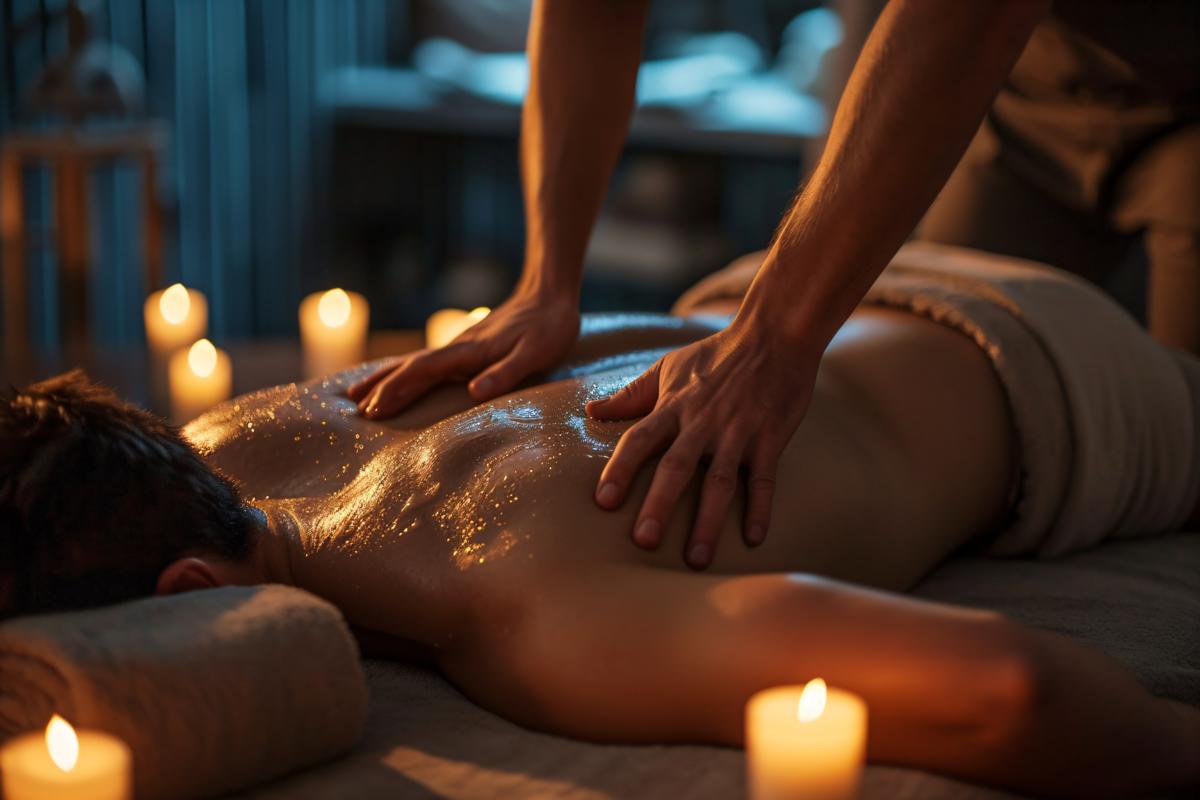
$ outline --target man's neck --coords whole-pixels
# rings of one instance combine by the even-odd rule
[[[253,552],[250,560],[262,583],[277,583],[292,586],[296,585],[291,564],[291,554],[299,539],[299,522],[288,510],[276,503],[266,502],[247,506],[258,519],[259,523]]]
[[[259,519],[259,532],[250,562],[259,582],[284,584],[304,589],[297,581],[292,566],[292,553],[301,548],[302,523],[291,504],[273,501],[265,501],[249,506]],[[420,642],[390,633],[379,632],[354,624],[353,620],[347,620],[365,658],[380,658],[432,665],[436,662],[436,650]]]

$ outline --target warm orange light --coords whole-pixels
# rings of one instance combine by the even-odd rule
[[[490,308],[486,307],[476,307],[467,314],[464,327],[469,328],[483,319],[490,313]]]
[[[200,378],[208,378],[214,371],[217,364],[217,351],[213,344],[207,339],[201,339],[193,344],[188,353],[188,364],[192,372]]]
[[[351,301],[347,293],[338,287],[324,293],[318,302],[318,316],[327,327],[338,328],[346,324],[351,314]]]
[[[809,681],[802,692],[797,709],[797,717],[800,722],[806,723],[815,721],[821,717],[825,709],[827,694],[827,687],[825,681],[819,677]]]
[[[79,755],[79,742],[74,728],[59,715],[55,714],[47,726],[45,734],[46,744],[51,759],[62,772],[71,772],[77,764]]]
[[[164,291],[160,297],[159,304],[160,312],[166,321],[175,325],[182,323],[187,318],[190,308],[190,299],[187,289],[180,283],[176,283]]]

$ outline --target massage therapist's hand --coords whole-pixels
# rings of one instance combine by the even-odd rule
[[[346,394],[359,405],[360,412],[373,419],[382,419],[398,414],[438,385],[452,381],[470,380],[468,390],[475,402],[484,402],[506,393],[528,376],[560,363],[570,350],[578,336],[580,321],[577,297],[569,293],[548,295],[518,288],[512,296],[483,319],[442,348],[421,350],[405,356],[399,362],[381,369],[349,388]]]
[[[777,463],[784,448],[808,408],[819,358],[803,358],[794,345],[739,316],[728,328],[662,357],[648,371],[609,398],[593,401],[586,406],[589,416],[600,419],[624,419],[646,415],[623,435],[601,475],[595,499],[604,508],[615,509],[622,503],[642,465],[665,449],[634,525],[633,540],[644,548],[656,548],[681,495],[707,456],[698,514],[686,550],[686,560],[692,568],[703,569],[711,563],[722,527],[740,479],[739,468],[746,467],[747,499],[742,532],[747,545],[760,545],[769,529]]]

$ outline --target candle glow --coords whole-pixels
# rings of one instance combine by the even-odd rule
[[[168,366],[168,390],[172,421],[181,424],[194,418],[217,404],[229,399],[232,393],[232,365],[228,355],[214,346],[208,339],[200,339],[187,348],[179,350],[171,356]]]
[[[169,402],[168,368],[171,356],[207,335],[207,302],[203,294],[177,283],[165,289],[150,294],[144,303],[143,311],[149,362],[149,379],[151,396],[156,406],[164,408]]]
[[[201,378],[210,377],[217,366],[217,355],[215,346],[207,339],[201,339],[192,345],[188,353],[188,364],[193,373]]]
[[[65,773],[71,772],[77,766],[79,755],[79,744],[78,737],[73,727],[58,714],[54,714],[47,726],[45,733],[46,746],[51,759],[58,768]]]
[[[60,715],[54,714],[43,730],[37,730],[10,739],[0,746],[0,795],[7,800],[129,800],[132,796],[132,755],[127,745],[117,737],[98,730],[76,729]]]
[[[304,357],[305,375],[310,378],[319,377],[360,364],[365,356],[369,318],[369,304],[362,294],[336,288],[311,294],[302,300],[299,310],[299,323]]]
[[[812,722],[820,718],[824,711],[827,697],[827,689],[824,679],[816,678],[809,681],[804,688],[797,706],[797,717],[800,722],[805,723]]]
[[[350,298],[346,292],[338,287],[324,293],[318,304],[318,314],[322,322],[330,328],[339,328],[345,325],[349,320],[352,308]]]
[[[426,347],[433,348],[443,347],[490,314],[491,308],[481,306],[468,311],[457,309],[444,309],[434,312],[428,319],[426,325]]]
[[[190,310],[191,302],[187,289],[181,283],[177,283],[163,291],[159,299],[159,309],[164,319],[172,325],[179,325],[186,319]]]
[[[847,691],[827,687],[824,680],[816,677],[803,686],[783,686],[765,690],[754,695],[746,705],[745,734],[749,798],[753,800],[780,800],[803,797],[807,800],[850,800],[857,797],[860,777],[866,753],[867,709],[862,699]]]

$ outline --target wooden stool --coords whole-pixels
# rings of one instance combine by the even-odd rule
[[[7,356],[24,357],[28,352],[27,275],[26,260],[29,238],[25,223],[23,174],[27,167],[47,166],[53,174],[55,240],[59,263],[61,305],[64,324],[64,343],[71,347],[88,344],[88,286],[91,252],[87,181],[92,168],[127,160],[140,164],[142,195],[142,244],[147,292],[160,285],[163,269],[163,215],[157,189],[161,161],[166,148],[166,126],[146,123],[99,129],[67,129],[15,132],[0,142],[0,245],[3,261],[4,330]]]

